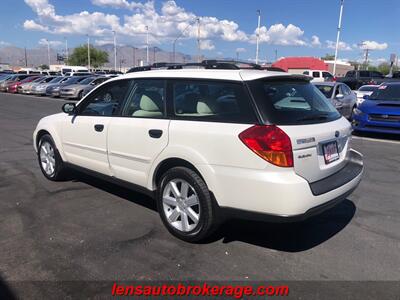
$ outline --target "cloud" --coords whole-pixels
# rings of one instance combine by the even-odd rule
[[[266,43],[275,45],[292,46],[303,46],[307,45],[306,41],[303,39],[304,31],[298,27],[292,24],[285,26],[282,24],[274,24],[268,29],[264,26],[260,27],[259,35],[259,39],[261,43]],[[255,43],[257,35],[257,29],[256,29],[250,39],[250,43]]]
[[[4,47],[12,45],[11,44],[7,42],[1,40],[0,43],[0,47]]]
[[[379,43],[375,41],[363,41],[361,47],[360,45],[360,49],[378,50],[384,50],[388,48],[388,44],[386,43]]]
[[[215,46],[211,40],[201,40],[200,43],[200,49],[205,50],[211,50],[215,49]]]
[[[47,46],[48,42],[50,45],[50,47],[58,47],[64,44],[62,43],[64,42],[58,41],[49,41],[51,40],[47,41],[47,40],[43,38],[38,41],[39,46],[40,45],[43,46]]]
[[[238,53],[242,53],[246,52],[246,49],[244,48],[236,48],[236,52]]]
[[[113,8],[122,9],[126,9],[133,10],[139,8],[143,8],[143,4],[138,2],[129,2],[126,0],[92,0],[92,4],[99,6],[105,7],[108,6]]]
[[[352,51],[353,49],[350,45],[340,40],[338,49],[344,51]],[[331,49],[335,49],[336,47],[336,42],[330,40],[326,40],[326,48]]]
[[[319,37],[315,35],[314,34],[311,38],[311,46],[316,47],[320,47],[321,45],[321,43]]]
[[[39,24],[32,20],[26,20],[23,25],[24,29],[28,30],[37,31],[42,31],[46,32],[50,30],[49,29],[47,26],[42,26],[44,25]]]

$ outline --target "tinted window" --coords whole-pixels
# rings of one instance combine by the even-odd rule
[[[355,71],[349,71],[346,73],[346,77],[355,77]]]
[[[53,79],[48,83],[57,83],[66,78],[64,77],[57,77]]]
[[[382,73],[375,71],[371,71],[371,77],[376,78],[382,78],[384,77]]]
[[[84,80],[86,78],[84,77],[71,77],[66,80],[64,81],[61,81],[66,84],[75,84]]]
[[[344,95],[349,95],[351,94],[351,90],[350,89],[347,85],[343,84],[340,85],[341,91],[341,93]]]
[[[129,95],[122,111],[122,116],[140,117],[149,118],[161,118],[165,116],[165,80],[134,80],[133,87]]]
[[[332,97],[333,89],[334,86],[330,85],[316,85],[316,86],[327,98],[331,98]]]
[[[309,71],[304,71],[303,74],[305,75],[309,75]]]
[[[131,85],[132,80],[119,80],[117,81],[111,82],[99,88],[82,102],[78,109],[80,115],[97,116],[109,116],[118,115],[120,108],[126,97]]]
[[[279,125],[312,124],[332,121],[340,118],[340,115],[325,96],[320,92],[318,88],[308,82],[295,80],[278,81],[257,80],[249,83],[250,87],[261,113],[266,121]]]
[[[80,82],[80,84],[85,85],[89,84],[96,78],[94,77],[88,77],[90,78],[86,78]]]
[[[359,76],[362,77],[370,77],[370,72],[368,71],[359,71]]]
[[[377,89],[373,92],[369,99],[378,100],[399,101],[400,101],[400,84],[386,85],[383,84]]]
[[[319,78],[320,76],[320,72],[313,72],[312,75],[314,78]]]
[[[322,76],[325,78],[333,78],[333,76],[328,72],[322,72]]]
[[[173,93],[174,115],[180,118],[211,121],[226,122],[251,123],[256,122],[256,118],[249,98],[242,83],[237,83],[210,81],[190,81],[180,82],[178,81],[173,83]]]

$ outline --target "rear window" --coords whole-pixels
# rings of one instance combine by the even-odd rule
[[[332,97],[333,89],[334,91],[334,86],[330,85],[316,85],[316,87],[326,96],[324,97],[330,98]]]
[[[173,91],[174,113],[177,118],[182,119],[211,121],[218,122],[253,123],[257,122],[257,120],[248,95],[243,84],[230,82],[218,81],[180,81],[176,80],[173,84]]]
[[[281,81],[275,81],[257,80],[248,83],[255,99],[258,107],[265,121],[271,123],[278,125],[287,125],[314,124],[332,121],[340,118],[340,115],[326,97],[312,84],[306,81],[293,80]]]
[[[368,71],[360,71],[359,74],[360,77],[370,77],[370,72]]]
[[[332,74],[331,74],[328,72],[322,72],[322,76],[325,78],[333,78]]]
[[[312,76],[315,78],[319,78],[320,76],[320,72],[315,71],[315,72],[312,73]]]
[[[369,99],[374,100],[379,100],[396,101],[400,101],[400,84],[395,84],[397,85],[383,85],[379,86],[379,88],[375,90],[369,98]]]

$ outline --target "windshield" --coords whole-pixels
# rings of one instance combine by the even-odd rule
[[[85,79],[85,77],[70,77],[69,79],[62,83],[69,84],[74,84],[79,82]]]
[[[88,78],[87,78],[81,81],[80,84],[85,85],[87,85],[91,83],[95,78],[94,77],[90,77]]]
[[[395,84],[391,85],[382,85],[377,88],[372,94],[368,99],[375,100],[398,101],[400,101],[400,84]]]
[[[377,86],[364,86],[360,87],[358,91],[363,91],[370,92],[374,91],[379,87]]]
[[[59,77],[57,77],[51,80],[49,83],[57,83],[61,81],[61,80],[65,78],[66,77],[61,76]]]
[[[291,79],[278,79],[276,80],[256,80],[249,83],[250,88],[255,99],[258,107],[265,121],[278,125],[287,125],[312,124],[332,121],[342,117],[325,96],[312,84],[307,81],[302,81]]]
[[[332,97],[333,91],[333,86],[331,85],[316,85],[316,87],[326,96],[324,97],[330,98]]]

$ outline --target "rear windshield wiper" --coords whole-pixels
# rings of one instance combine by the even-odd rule
[[[304,117],[296,120],[297,121],[303,121],[320,120],[326,120],[328,118],[327,114],[319,114],[317,115],[313,115]]]

